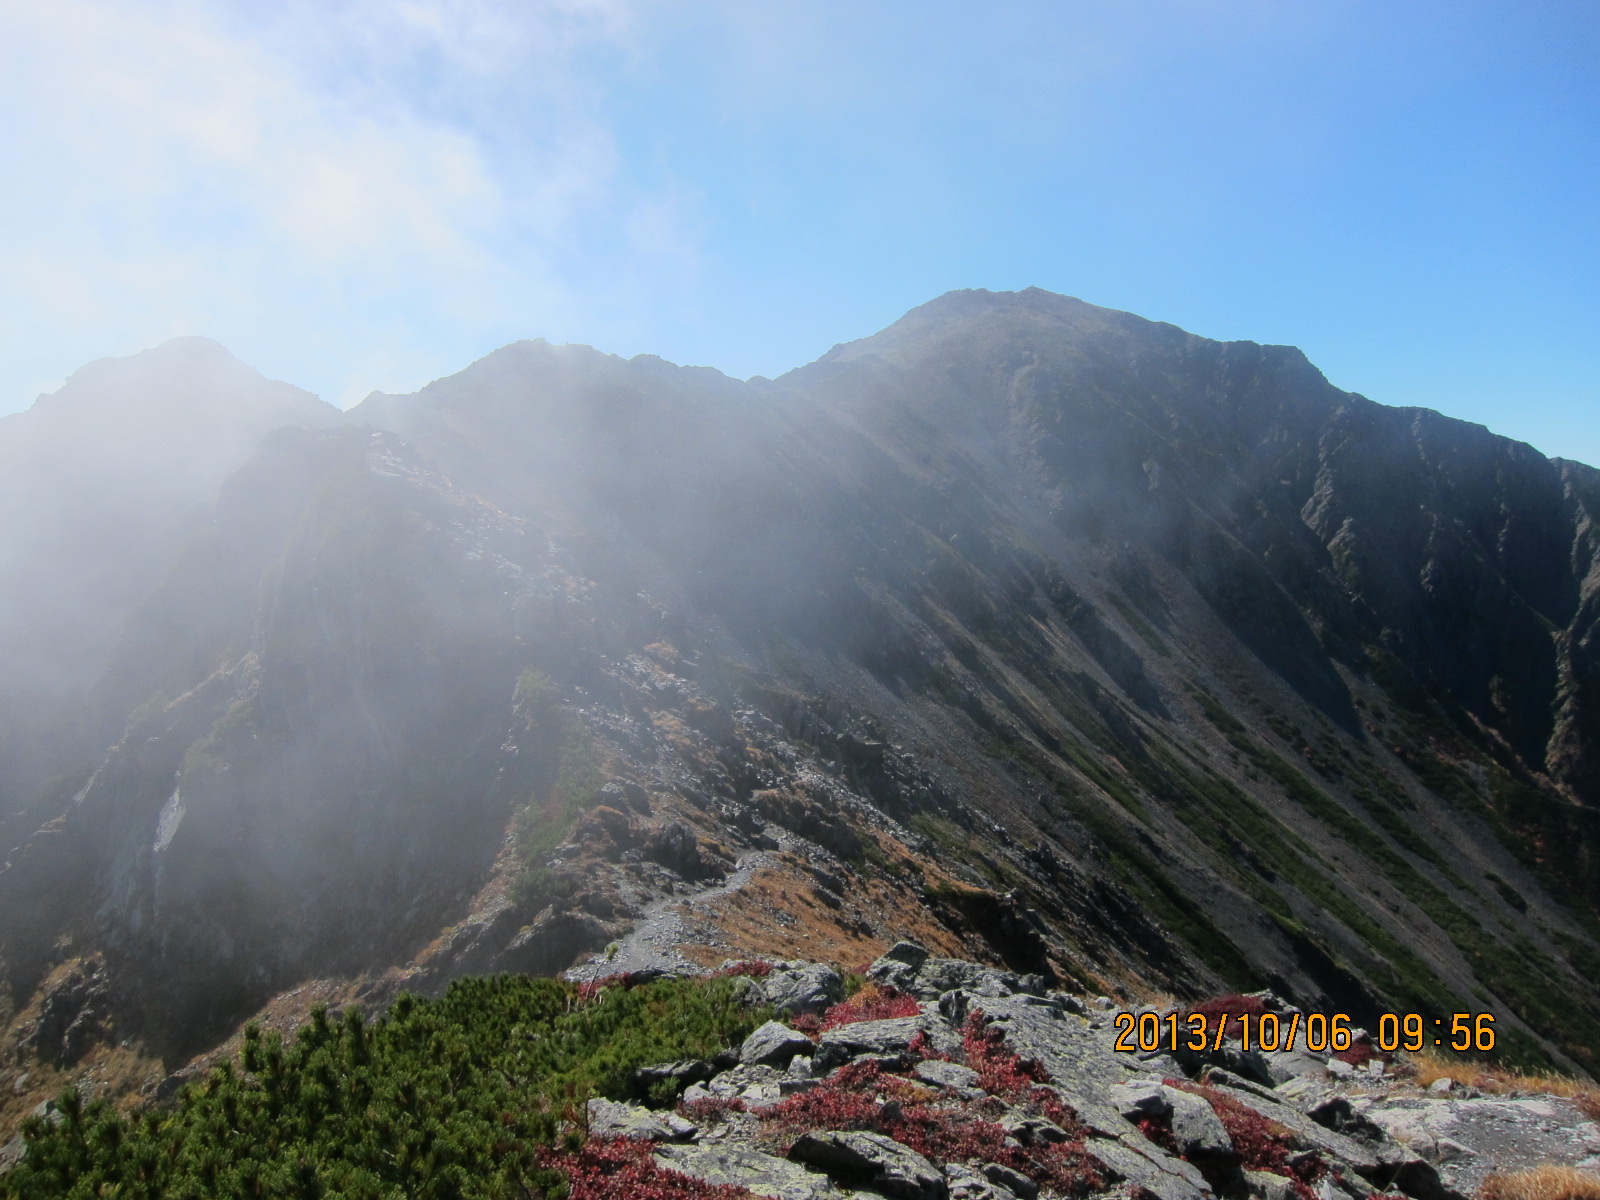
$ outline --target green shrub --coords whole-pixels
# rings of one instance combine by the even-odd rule
[[[564,981],[515,976],[460,980],[437,1002],[402,996],[384,1017],[369,1024],[356,1009],[335,1021],[319,1006],[291,1042],[255,1027],[247,1029],[237,1063],[225,1063],[181,1092],[176,1108],[121,1115],[104,1100],[85,1104],[74,1090],[58,1099],[59,1125],[38,1117],[24,1122],[27,1156],[0,1180],[0,1196],[39,1198],[115,1195],[124,1200],[192,1200],[216,1196],[416,1197],[420,1200],[498,1200],[512,1196],[556,1199],[567,1187],[561,1172],[539,1164],[541,1150],[571,1139],[590,1096],[624,1096],[633,1069],[647,1063],[705,1056],[739,1042],[770,1013],[744,1005],[745,984],[735,979],[665,980],[637,987],[617,986],[586,992]]]

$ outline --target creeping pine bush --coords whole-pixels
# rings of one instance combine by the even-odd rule
[[[24,1123],[27,1155],[0,1180],[0,1197],[118,1196],[119,1200],[192,1200],[216,1196],[320,1197],[329,1200],[405,1196],[423,1200],[554,1200],[567,1190],[567,1158],[551,1157],[556,1146],[578,1153],[587,1098],[624,1095],[633,1069],[646,1063],[707,1056],[742,1039],[769,1014],[743,1004],[744,989],[732,980],[663,980],[634,987],[615,984],[581,1001],[576,986],[558,980],[502,976],[458,981],[437,1001],[401,996],[384,1017],[369,1023],[357,1009],[334,1021],[320,1006],[293,1039],[249,1027],[237,1062],[217,1066],[203,1083],[185,1087],[175,1108],[120,1115],[104,1100],[86,1104],[70,1090],[59,1099],[60,1124],[37,1118]],[[715,1194],[663,1191],[663,1197]]]

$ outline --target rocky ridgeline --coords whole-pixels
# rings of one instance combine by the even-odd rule
[[[1114,1001],[1047,990],[1043,980],[942,957],[903,941],[867,969],[873,987],[846,1001],[843,978],[828,966],[799,962],[730,964],[725,970],[750,975],[750,1003],[771,1005],[780,1015],[714,1059],[657,1064],[633,1073],[637,1104],[595,1098],[586,1111],[590,1138],[653,1143],[651,1168],[687,1175],[712,1193],[814,1200],[882,1196],[906,1200],[1029,1200],[1040,1195],[1102,1195],[1181,1200],[1219,1196],[1242,1200],[1364,1200],[1375,1193],[1402,1193],[1418,1200],[1456,1200],[1475,1191],[1487,1175],[1551,1163],[1600,1168],[1600,1129],[1570,1102],[1550,1095],[1484,1096],[1443,1079],[1421,1090],[1377,1055],[1358,1065],[1308,1051],[1249,1053],[1232,1043],[1204,1055],[1117,1052]],[[1297,1011],[1268,992],[1253,998],[1287,1017]]]

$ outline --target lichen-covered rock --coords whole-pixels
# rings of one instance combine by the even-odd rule
[[[980,1074],[971,1068],[952,1062],[936,1059],[929,1059],[916,1064],[913,1072],[919,1080],[949,1089],[975,1089],[980,1081]]]
[[[814,1058],[814,1071],[827,1072],[857,1057],[868,1056],[891,1060],[905,1055],[914,1039],[920,1034],[926,1035],[933,1049],[942,1053],[959,1051],[960,1043],[953,1030],[936,1011],[931,1014],[850,1023],[825,1032],[817,1046]]]
[[[1162,1096],[1170,1106],[1172,1135],[1180,1151],[1186,1158],[1220,1158],[1233,1153],[1233,1143],[1226,1129],[1209,1103],[1202,1098],[1175,1088],[1162,1087]]]
[[[775,963],[771,972],[760,981],[759,1002],[770,1005],[778,1014],[790,1016],[819,1013],[844,999],[844,982],[838,972],[824,965],[800,962]]]
[[[777,1021],[768,1021],[751,1033],[740,1048],[740,1061],[747,1065],[785,1066],[799,1054],[811,1055],[815,1046],[807,1036]]]
[[[639,1106],[597,1098],[588,1101],[587,1108],[590,1135],[598,1137],[616,1137],[657,1142],[685,1142],[694,1140],[699,1130],[693,1123],[671,1112],[657,1112]]]
[[[791,1159],[819,1168],[840,1182],[866,1185],[894,1200],[946,1200],[948,1188],[942,1171],[917,1152],[881,1134],[855,1131],[847,1132],[831,1131],[804,1134],[789,1150]]]
[[[902,941],[897,943],[870,965],[866,971],[867,977],[880,985],[892,986],[904,991],[911,991],[918,971],[930,959],[930,951],[914,942]]]
[[[656,1148],[655,1159],[659,1165],[710,1184],[744,1187],[757,1196],[780,1200],[845,1200],[845,1195],[824,1175],[813,1172],[796,1163],[743,1146],[668,1145]]]
[[[1021,1200],[1034,1200],[1039,1191],[1038,1185],[1026,1176],[1002,1164],[988,1163],[981,1166],[981,1172],[991,1183],[1004,1187]]]

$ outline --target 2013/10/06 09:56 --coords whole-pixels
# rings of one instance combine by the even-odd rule
[[[1346,1013],[1228,1014],[1135,1013],[1124,1011],[1115,1015],[1114,1024],[1120,1032],[1114,1048],[1124,1052],[1176,1051],[1181,1047],[1196,1052],[1220,1050],[1227,1038],[1239,1042],[1243,1050],[1284,1051],[1300,1048],[1319,1053],[1348,1051],[1356,1034]],[[1428,1018],[1419,1013],[1384,1013],[1379,1017],[1376,1047],[1383,1051],[1419,1051],[1429,1044],[1428,1023],[1433,1025],[1432,1045],[1455,1050],[1489,1052],[1495,1048],[1494,1017],[1491,1013],[1455,1013],[1446,1018]]]

